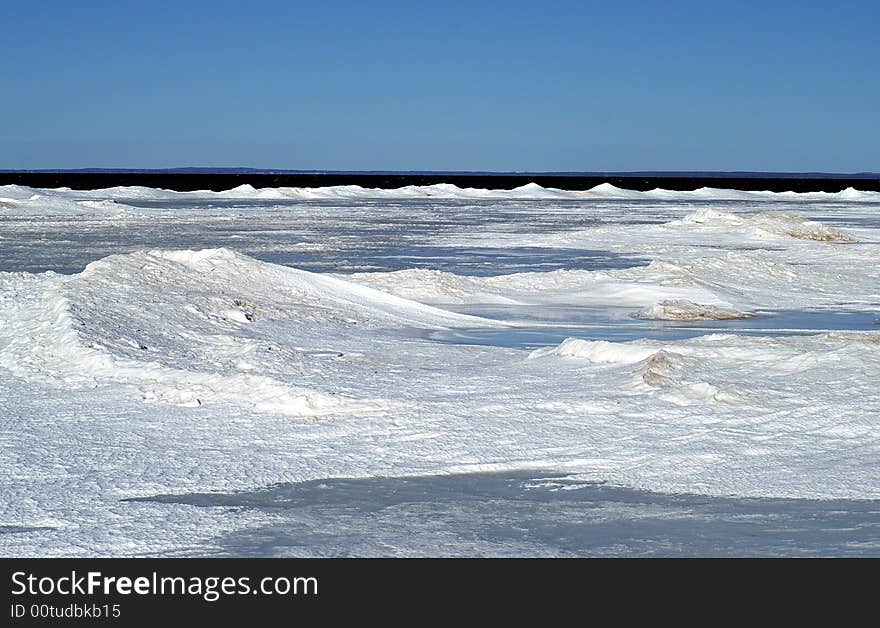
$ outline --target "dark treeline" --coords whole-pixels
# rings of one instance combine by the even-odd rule
[[[755,191],[838,192],[849,187],[867,191],[880,191],[880,175],[777,175],[724,173],[690,174],[671,173],[587,174],[540,174],[428,173],[349,173],[229,172],[105,171],[0,171],[0,185],[15,184],[39,188],[69,187],[75,189],[97,189],[118,186],[141,186],[181,191],[204,190],[222,191],[246,184],[259,188],[284,187],[320,187],[342,185],[357,185],[370,188],[395,188],[410,185],[452,184],[462,187],[498,189],[510,189],[530,183],[569,190],[585,190],[605,182],[620,188],[643,191],[659,188],[674,190],[691,190],[706,187]]]

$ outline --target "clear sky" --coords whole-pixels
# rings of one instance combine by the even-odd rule
[[[3,2],[0,26],[0,168],[239,166],[293,169],[563,171],[661,170],[880,171],[880,1],[822,2],[604,1],[500,0],[493,2],[274,1],[42,2]]]

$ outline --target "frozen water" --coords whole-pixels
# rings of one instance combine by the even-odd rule
[[[71,215],[0,211],[0,229],[21,234],[0,249],[0,268],[9,271],[39,272],[49,270],[65,273],[79,272],[90,262],[108,255],[148,248],[212,248],[225,245],[262,260],[322,272],[345,272],[415,268],[436,268],[466,275],[491,275],[534,269],[627,267],[644,262],[638,258],[601,250],[544,247],[529,249],[464,247],[457,250],[433,244],[437,236],[500,224],[528,233],[533,229],[541,232],[567,226],[591,226],[603,220],[641,221],[638,216],[584,214],[578,204],[564,201],[536,201],[550,211],[546,217],[534,216],[534,202],[512,201],[400,200],[390,203],[365,200],[344,202],[310,201],[277,201],[181,199],[163,200],[133,198],[123,214],[82,213],[80,205],[75,218],[77,229],[71,232]]]
[[[840,555],[877,553],[875,500],[880,499],[880,437],[878,433],[880,358],[880,195],[855,191],[801,195],[709,190],[635,193],[604,186],[578,193],[527,186],[513,191],[462,190],[448,185],[385,191],[351,187],[183,193],[138,188],[80,191],[3,187],[0,202],[0,553],[16,555],[433,555]],[[710,320],[726,312],[749,313],[749,319]],[[393,526],[399,533],[371,533],[375,526]]]
[[[342,556],[512,556],[522,555],[560,557],[815,556],[880,556],[880,505],[877,501],[756,499],[718,498],[684,494],[668,495],[604,485],[579,482],[560,477],[519,474],[470,474],[462,475],[395,478],[333,479],[281,485],[251,492],[156,496],[145,500],[215,509],[250,509],[272,514],[275,521],[269,525],[245,529],[213,539],[213,556],[337,557]]]
[[[616,313],[588,308],[561,308],[543,307],[539,313],[534,307],[488,305],[474,307],[450,306],[451,310],[502,320],[517,321],[517,326],[499,329],[488,327],[429,332],[429,338],[456,344],[472,344],[531,349],[559,343],[571,336],[593,340],[631,341],[642,338],[671,341],[698,337],[709,333],[730,332],[747,335],[806,335],[839,330],[844,331],[880,332],[880,315],[866,312],[836,312],[784,311],[761,313],[748,319],[713,321],[647,321],[638,317],[632,309],[622,309]],[[560,320],[556,321],[548,320],[554,313]]]

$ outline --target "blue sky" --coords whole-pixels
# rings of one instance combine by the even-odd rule
[[[3,52],[0,59],[0,168],[235,166],[297,169],[563,171],[661,170],[880,171],[880,35],[880,2],[854,2],[517,2],[259,2],[117,2],[7,2],[3,9]]]

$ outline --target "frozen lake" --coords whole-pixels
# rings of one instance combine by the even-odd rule
[[[880,436],[875,419],[880,411],[880,193],[792,194],[722,191],[632,193],[608,187],[577,193],[529,187],[510,192],[437,187],[379,191],[345,188],[179,193],[141,188],[77,191],[0,187],[0,549],[3,555],[600,556],[852,556],[880,554]]]
[[[616,487],[578,483],[565,478],[514,474],[471,474],[401,478],[333,479],[282,485],[256,491],[228,494],[194,494],[148,498],[160,502],[218,509],[251,509],[275,515],[273,524],[244,530],[215,539],[215,556],[333,557],[366,555],[441,556],[645,557],[828,556],[880,556],[880,502],[869,500],[808,500],[716,498],[692,495],[667,495]]]

